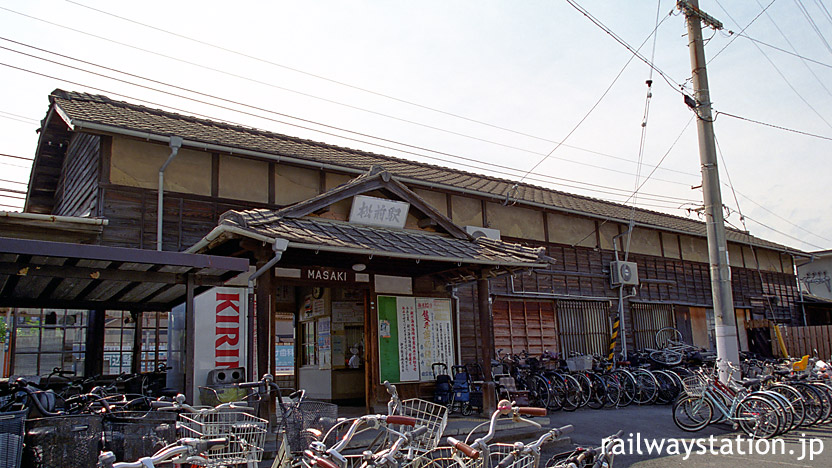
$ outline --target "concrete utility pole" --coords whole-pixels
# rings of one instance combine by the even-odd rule
[[[701,27],[701,21],[716,29],[721,29],[723,24],[699,10],[698,0],[680,1],[676,5],[685,13],[689,38],[689,46],[694,92],[694,110],[697,115],[697,122],[706,222],[715,328],[717,355],[722,361],[719,366],[720,379],[726,381],[729,375],[725,361],[738,365],[739,361],[738,339],[725,230],[713,127],[713,121]]]

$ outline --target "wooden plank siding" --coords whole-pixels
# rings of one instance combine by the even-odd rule
[[[93,135],[81,133],[74,133],[68,147],[58,182],[55,194],[55,201],[53,214],[61,216],[77,216],[81,217],[97,215],[98,180],[99,176],[98,163],[101,141],[100,137]]]
[[[832,355],[832,325],[804,326],[800,327],[782,326],[781,324],[780,328],[787,351],[791,357],[799,358],[805,355],[816,356],[823,360],[828,361]]]

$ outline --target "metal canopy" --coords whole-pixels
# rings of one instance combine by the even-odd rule
[[[218,286],[249,269],[248,259],[176,252],[152,251],[148,250],[0,237],[0,307],[35,307],[148,311],[166,311],[186,301],[188,277],[192,277],[196,294],[212,286]]]

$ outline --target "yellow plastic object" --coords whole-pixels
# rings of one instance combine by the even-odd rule
[[[785,345],[779,326],[775,324],[771,324],[774,328],[775,333],[782,356],[788,358],[789,354]]]
[[[806,369],[808,364],[809,355],[804,355],[801,360],[793,363],[792,366],[793,370],[798,372],[807,370]]]

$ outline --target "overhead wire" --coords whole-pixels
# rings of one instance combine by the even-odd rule
[[[812,15],[810,14],[801,0],[795,0],[799,10],[803,13],[804,17],[807,21],[814,32],[816,33],[820,40],[829,52],[832,54],[832,47],[826,39],[817,25],[812,18]]]
[[[817,117],[821,119],[831,130],[832,128],[832,124],[800,93],[786,76],[762,48],[757,43],[751,42],[766,59],[775,70],[786,83],[788,87],[792,90],[805,105],[815,113]],[[727,16],[735,23],[737,23],[728,11],[720,4],[719,0],[716,0],[717,4],[721,7]],[[765,8],[755,19],[759,18],[761,14],[765,12]]]
[[[706,65],[708,65],[728,47],[735,41],[738,36],[737,34],[715,54],[708,60],[707,59]],[[739,34],[741,34],[757,20],[767,9],[773,5],[776,0],[772,0],[770,4],[767,6],[760,12],[741,30]],[[719,3],[719,0],[716,0],[716,2],[725,13],[728,14],[724,7]]]
[[[129,44],[49,21],[0,6],[0,9],[57,27],[63,28],[73,32],[109,42],[122,46],[235,78],[310,98],[402,122],[486,143],[504,146],[522,151],[526,150],[485,139],[380,112],[295,90],[217,68],[211,67]],[[82,7],[128,22],[202,45],[270,65],[282,68],[353,89],[448,116],[518,135],[550,143],[561,143],[553,140],[486,122],[374,91],[305,71],[227,48],[134,20],[76,2],[67,0],[66,2]],[[632,160],[570,145],[562,145],[573,149],[627,162],[633,164]],[[664,171],[679,172],[665,167]],[[574,160],[555,158],[574,163]]]
[[[483,170],[482,165],[473,165],[431,156],[373,142],[337,134],[274,119],[253,114],[249,114],[262,119],[288,125],[347,140],[413,155],[460,166]],[[155,106],[214,120],[227,121],[215,117],[193,112],[159,103],[134,97],[113,91],[30,70],[4,63],[0,63],[3,66],[25,72],[75,85],[82,86],[109,94]],[[506,169],[515,170],[511,168],[451,154],[436,152],[454,158],[473,161],[490,166],[502,167]],[[610,193],[583,187],[567,186],[567,187],[597,192]],[[506,175],[510,177],[516,177],[516,175],[502,172],[491,169],[485,169],[491,172]],[[591,184],[584,182],[570,180],[571,182],[586,185],[598,186],[598,184]],[[658,205],[642,204],[642,206],[652,206],[662,208],[669,208],[665,205]],[[546,175],[540,175],[549,179],[569,180]],[[600,186],[613,190],[620,190],[626,192],[626,190],[608,186]],[[676,198],[656,195],[658,199]],[[228,110],[245,114],[249,113],[233,109]],[[536,179],[541,182],[552,183],[552,181]],[[215,104],[205,103],[217,107],[223,107]],[[617,204],[617,200],[607,200]],[[613,194],[617,196],[624,196],[624,194]]]
[[[536,169],[546,160],[551,157],[554,152],[560,147],[562,143],[569,139],[586,120],[598,106],[606,96],[622,75],[633,59],[639,56],[638,50],[646,44],[650,37],[655,37],[657,31],[659,27],[664,21],[659,22],[657,14],[657,24],[653,30],[636,50],[632,50],[628,45],[628,50],[631,50],[632,54],[607,88],[578,122],[558,144],[547,154],[529,169],[528,173],[532,172]],[[587,17],[592,19],[588,12],[586,12]],[[581,11],[577,5],[572,6]],[[571,0],[566,0],[571,4]]]
[[[832,93],[809,65],[806,60],[801,57],[797,54],[797,50],[788,37],[779,26],[772,16],[766,11],[766,16],[781,36],[795,53],[794,56],[800,57],[801,62],[815,79],[821,87],[825,90],[828,95],[832,96]],[[756,0],[760,6],[759,0]]]
[[[776,128],[780,128],[769,124],[767,124],[757,121],[753,121],[749,119],[744,119],[756,123],[760,123],[766,125],[772,126]],[[479,123],[481,123],[484,125],[489,125],[489,124],[482,122],[477,121],[470,119],[468,119]],[[397,151],[401,151],[407,153],[409,153],[396,148],[389,148]],[[334,135],[340,138],[343,138],[350,139],[339,135]],[[659,168],[659,166],[654,166],[654,171]],[[728,115],[739,118],[740,117],[729,114],[725,114]],[[539,138],[540,137],[535,137],[531,135],[525,135],[535,138]],[[411,103],[418,106],[425,107],[414,103]],[[665,81],[668,81],[667,78],[663,76],[665,79]],[[449,115],[454,115],[456,114],[449,113]],[[464,118],[466,117],[458,116],[460,118]],[[669,170],[671,169],[667,169],[661,168],[664,170]],[[512,131],[508,129],[506,129],[504,130],[510,131]],[[500,127],[494,126],[495,128],[499,128]],[[627,161],[632,162],[631,160],[627,160]],[[3,9],[8,10],[8,9],[3,8]],[[168,107],[166,106],[161,106],[164,107]],[[813,136],[817,136],[815,135],[810,135]],[[77,32],[81,32],[83,31],[79,31]],[[439,112],[442,112],[440,111],[436,110]],[[317,131],[319,130],[315,130],[313,131]],[[581,183],[583,182],[579,182],[577,183]],[[619,190],[621,189],[617,189],[615,190]],[[651,67],[652,69],[652,64]],[[395,99],[397,98],[392,98]],[[802,132],[797,132],[800,133]],[[375,145],[378,146],[380,145]],[[427,156],[422,156],[425,157]],[[15,13],[17,13],[16,11]],[[59,24],[58,26],[60,26]],[[805,132],[804,134],[806,134]],[[822,136],[821,138],[823,138]],[[356,139],[355,141],[357,141]],[[372,144],[371,142],[370,144]],[[568,146],[567,144],[566,146]],[[435,157],[434,159],[436,159]]]
[[[648,66],[648,78],[646,81],[647,89],[641,126],[641,131],[638,154],[638,160],[639,164],[635,176],[633,196],[632,195],[633,203],[630,213],[630,217],[628,225],[628,232],[624,256],[625,262],[629,257],[632,235],[635,224],[635,207],[638,200],[638,193],[640,180],[641,166],[643,160],[646,144],[650,105],[652,98],[653,68]],[[653,44],[650,61],[654,62],[658,34],[653,33]],[[661,2],[657,0],[656,23],[654,31],[658,30]]]
[[[209,94],[173,85],[137,75],[124,72],[120,72],[128,76],[159,84],[205,97],[218,100],[239,106],[250,108],[258,111],[298,120],[331,129],[353,134],[415,149],[482,164],[491,165],[502,169],[520,172],[519,169],[499,165],[457,155],[379,137],[334,126],[296,117],[286,114],[232,100],[222,98]],[[68,68],[88,73],[92,75],[117,81],[123,83],[181,98],[231,111],[287,125],[291,125],[313,131],[319,132],[321,131],[281,120],[270,119],[260,115],[242,111],[228,106],[223,106],[206,101],[135,83],[77,67],[0,46],[0,49],[4,49]],[[543,177],[591,186],[599,185],[579,181],[540,174],[535,174]],[[626,172],[599,166],[583,163],[584,165],[618,173],[627,174]],[[398,148],[380,145],[362,140],[351,140],[395,150],[407,152]],[[102,66],[89,62],[77,60],[85,64],[98,67],[115,72],[120,71],[111,68]],[[686,185],[679,182],[656,179],[665,182]],[[330,135],[350,139],[343,136],[325,132],[320,132]],[[53,54],[68,59],[74,58],[60,54]],[[417,153],[409,153],[423,157],[428,157]],[[619,190],[624,190],[606,186],[599,186]],[[50,53],[43,49],[35,48],[40,51]],[[655,197],[665,197],[660,195],[651,195]],[[451,161],[442,160],[446,163]],[[187,111],[176,109],[183,112]]]
[[[736,33],[728,32],[734,34],[735,34],[748,40],[772,49],[797,57],[804,61],[812,63],[828,68],[832,68],[832,64],[822,62],[818,60],[804,56],[795,52],[784,49],[765,42],[750,36],[744,33]]]

